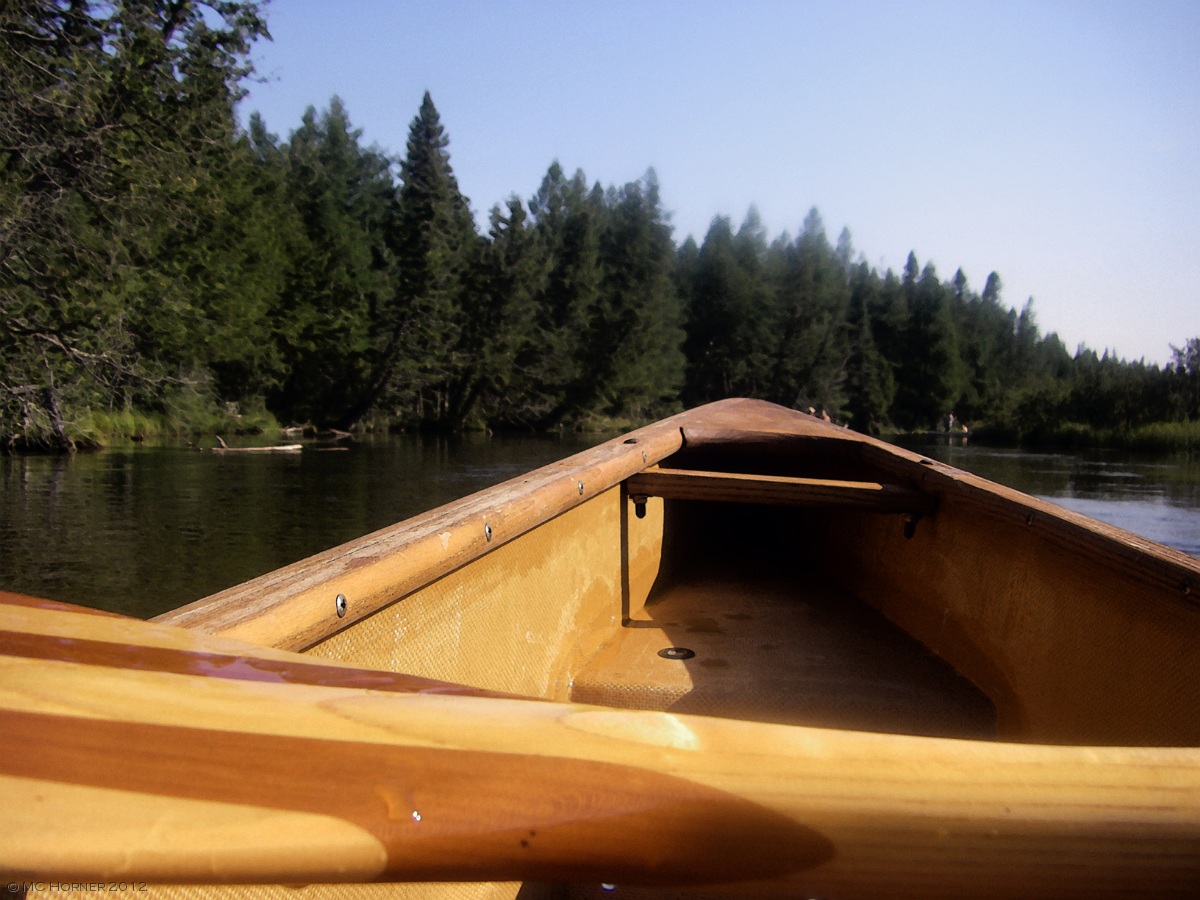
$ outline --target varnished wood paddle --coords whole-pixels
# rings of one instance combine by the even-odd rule
[[[1139,896],[1185,896],[1200,880],[1200,753],[1194,749],[1044,747],[874,735],[530,701],[322,662],[165,626],[45,605],[0,603],[0,787],[8,826],[0,847],[0,870],[14,878],[284,883],[386,880],[544,880],[646,884],[741,884],[752,892],[809,892],[841,897],[1078,896],[1121,890]]]

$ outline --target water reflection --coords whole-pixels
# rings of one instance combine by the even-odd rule
[[[357,441],[348,452],[213,455],[183,448],[124,448],[73,457],[26,456],[0,457],[0,587],[143,617],[154,615],[556,460],[603,440],[603,436],[577,438],[402,436]]]

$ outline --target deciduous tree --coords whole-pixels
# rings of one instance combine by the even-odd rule
[[[182,386],[194,375],[196,334],[218,334],[224,310],[210,306],[210,290],[226,272],[212,261],[223,254],[206,239],[227,211],[219,180],[233,145],[234,109],[241,79],[249,73],[248,48],[266,30],[259,3],[248,0],[114,2],[96,5],[62,0],[15,0],[0,7],[0,292],[0,428],[6,439],[49,440],[69,448],[66,418],[90,405],[151,404],[160,401],[167,385]]]

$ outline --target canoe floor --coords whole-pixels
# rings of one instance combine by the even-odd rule
[[[856,596],[825,583],[819,576],[798,578],[795,571],[767,571],[757,566],[737,572],[692,570],[693,576],[657,587],[642,611],[620,628],[575,672],[570,697],[575,701],[635,709],[661,710],[778,723],[958,738],[995,739],[997,714],[989,698],[947,664]],[[660,654],[669,648],[680,648],[691,653]]]

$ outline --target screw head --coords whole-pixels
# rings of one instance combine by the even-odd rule
[[[335,608],[337,616],[341,618],[345,616],[347,611],[347,600],[344,594],[339,593],[335,599]]]
[[[484,528],[485,539],[490,542],[492,539],[492,530],[490,524],[485,523]]]

